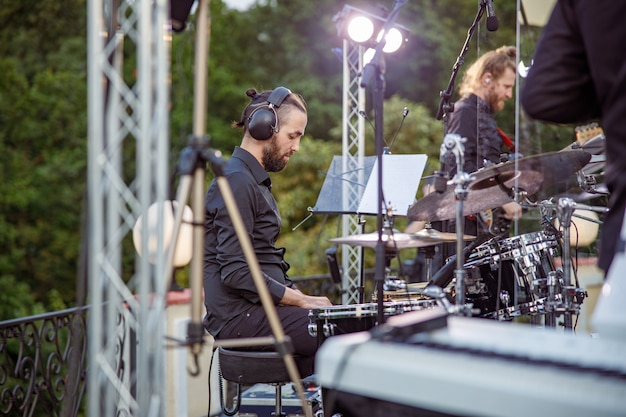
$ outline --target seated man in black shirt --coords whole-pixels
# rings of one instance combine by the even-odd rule
[[[282,224],[276,201],[271,192],[271,181],[267,173],[281,171],[298,148],[307,124],[307,112],[304,100],[284,87],[279,87],[274,90],[260,93],[251,88],[246,93],[252,100],[244,109],[240,121],[233,124],[244,130],[241,146],[235,149],[225,168],[225,173],[260,265],[266,284],[274,303],[285,333],[291,340],[296,355],[313,359],[318,348],[317,339],[308,334],[309,309],[330,306],[329,298],[306,295],[297,289],[287,275],[289,265],[284,259],[285,249],[274,247]],[[214,180],[207,192],[205,201],[206,213],[204,269],[204,288],[207,313],[204,322],[206,330],[217,339],[230,339],[273,336],[272,331],[232,222],[217,185]],[[256,347],[252,350],[273,350],[274,346]]]

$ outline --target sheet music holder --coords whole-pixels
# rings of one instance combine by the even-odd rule
[[[343,156],[334,156],[312,212],[314,214],[354,214],[377,215],[377,195],[378,179],[377,160],[376,156],[363,157],[363,167],[347,168]],[[394,215],[406,216],[409,208],[414,203],[420,181],[427,162],[427,155],[401,154],[384,154],[383,159],[383,192],[386,203],[391,203]],[[347,192],[354,194],[354,198],[347,198]],[[383,213],[387,208],[383,206]]]

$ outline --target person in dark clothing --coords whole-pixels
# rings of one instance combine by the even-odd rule
[[[274,90],[259,93],[253,88],[245,93],[252,99],[243,111],[240,121],[233,124],[244,131],[241,146],[235,149],[225,168],[225,173],[260,265],[265,281],[286,335],[292,342],[294,355],[313,359],[318,346],[317,339],[308,334],[309,310],[332,305],[327,297],[310,296],[299,291],[287,275],[289,264],[284,260],[285,249],[275,247],[281,225],[281,219],[277,204],[271,192],[271,182],[268,172],[277,172],[283,170],[291,156],[297,151],[307,123],[307,112],[304,100],[284,87],[279,87]],[[272,336],[271,328],[230,217],[218,187],[214,179],[205,197],[206,216],[204,260],[204,283],[206,314],[204,324],[207,331],[217,339],[230,339]],[[274,346],[260,347],[255,345],[254,350],[273,350]]]
[[[527,114],[534,119],[557,123],[581,123],[599,119],[606,136],[606,156],[605,179],[610,194],[609,211],[601,229],[599,249],[599,267],[608,272],[615,253],[624,245],[619,242],[626,200],[626,55],[622,52],[626,41],[626,2],[609,0],[559,0],[555,5],[534,52],[533,62],[521,91],[521,103]]]
[[[506,102],[511,99],[515,83],[516,65],[516,49],[511,46],[504,46],[484,54],[468,68],[459,87],[461,98],[454,104],[454,111],[450,113],[447,133],[457,134],[467,139],[464,145],[464,172],[471,173],[488,166],[500,163],[503,152],[513,152],[513,142],[498,127],[494,118],[495,113],[502,110]],[[490,224],[490,220],[485,213],[479,213],[476,220],[470,219],[466,222],[465,233],[473,235],[486,232]],[[510,221],[517,219],[521,214],[521,206],[513,201],[501,206],[501,216]],[[446,168],[451,178],[457,172],[456,161],[453,157],[446,160]]]
[[[498,128],[493,116],[497,112],[502,110],[507,100],[511,98],[515,83],[516,65],[516,48],[511,46],[504,46],[481,55],[468,69],[459,86],[460,99],[454,104],[454,109],[448,116],[447,133],[456,134],[467,139],[464,145],[464,172],[472,173],[482,168],[501,162],[501,154],[514,151],[512,140]],[[492,224],[500,224],[518,219],[522,214],[521,206],[512,200],[499,208],[494,207],[472,216],[467,216],[464,225],[464,234],[475,236],[484,233],[498,234],[491,229]],[[456,158],[451,152],[444,160],[442,168],[451,178],[457,173]],[[432,222],[432,228],[443,232],[452,233],[456,231],[455,220]],[[456,244],[442,244],[440,258],[442,262],[456,253]],[[410,224],[404,232],[415,233],[423,228],[426,223],[417,221]],[[434,270],[442,266],[438,263],[433,263]]]

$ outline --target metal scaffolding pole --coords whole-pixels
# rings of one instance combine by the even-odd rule
[[[132,229],[140,215],[143,220],[143,230],[148,230],[147,210],[152,203],[167,200],[169,136],[169,65],[171,33],[168,20],[169,4],[166,0],[89,0],[88,5],[88,193],[89,279],[89,332],[88,413],[90,417],[121,415],[136,416],[163,416],[165,412],[165,366],[164,343],[166,276],[163,257],[157,257],[156,264],[151,264],[148,257],[137,257],[132,267],[125,267],[123,248],[127,251],[131,248]],[[158,251],[163,252],[163,229],[157,232]],[[148,232],[142,235],[142,247],[147,248]],[[157,224],[163,224],[162,208],[157,215]]]
[[[358,112],[364,109],[365,95],[365,89],[361,87],[359,81],[363,66],[363,47],[344,38],[343,43],[343,105],[342,118],[343,122],[342,143],[342,172],[345,173],[343,184],[343,207],[352,208],[356,211],[364,190],[365,179],[364,170],[364,129],[365,121]],[[362,302],[362,282],[361,277],[363,272],[362,259],[362,247],[358,246],[342,245],[342,286],[346,290],[342,297],[342,304],[353,304]],[[349,236],[362,233],[362,225],[361,216],[353,215],[342,215],[342,236]]]

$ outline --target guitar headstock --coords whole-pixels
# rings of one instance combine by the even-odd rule
[[[581,147],[586,143],[591,140],[597,137],[604,136],[604,132],[602,128],[595,122],[589,124],[581,126],[577,126],[575,129],[576,135],[576,140],[577,144]]]

